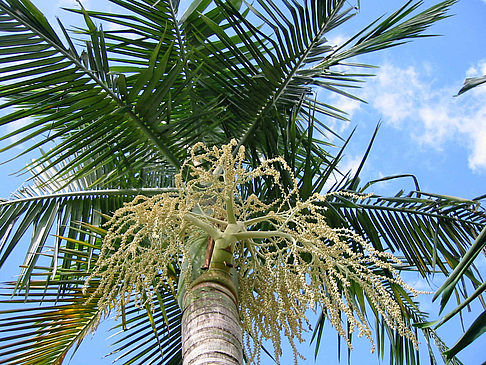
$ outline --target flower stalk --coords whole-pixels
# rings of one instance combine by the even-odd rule
[[[398,285],[413,295],[420,294],[404,283],[395,267],[402,262],[389,253],[377,251],[362,237],[347,228],[331,228],[320,204],[337,193],[323,195],[315,194],[305,201],[300,199],[297,184],[291,170],[283,159],[275,158],[250,171],[245,166],[245,152],[243,146],[234,154],[236,141],[227,145],[210,149],[201,143],[193,147],[190,158],[185,162],[176,178],[177,195],[163,194],[152,197],[140,196],[116,212],[111,221],[93,277],[100,277],[100,283],[94,295],[102,295],[98,305],[104,308],[118,307],[132,299],[139,305],[151,303],[154,290],[160,285],[171,282],[167,268],[171,265],[179,266],[183,284],[188,289],[184,298],[202,286],[215,284],[227,289],[232,295],[240,316],[247,357],[250,363],[258,362],[263,341],[270,340],[273,344],[277,361],[280,357],[281,335],[285,335],[293,348],[295,363],[300,356],[295,345],[296,341],[303,341],[302,334],[310,327],[306,315],[308,310],[322,309],[330,322],[351,348],[350,335],[355,331],[373,341],[365,310],[357,301],[352,288],[359,287],[370,304],[388,326],[417,344],[415,336],[402,315],[401,303],[397,300],[393,287]],[[258,178],[281,192],[281,198],[266,204],[253,194],[245,194],[247,184],[252,184]],[[281,173],[291,177],[295,185],[286,191],[281,184]],[[339,194],[351,200],[365,199],[369,197],[341,191]],[[215,246],[196,251],[192,242],[202,242],[208,246],[213,240]],[[343,323],[344,314],[348,323]]]

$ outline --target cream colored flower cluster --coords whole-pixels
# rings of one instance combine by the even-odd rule
[[[323,204],[332,194],[322,196],[316,194],[306,201],[301,201],[293,173],[282,158],[265,160],[259,167],[250,170],[245,164],[245,152],[242,147],[234,153],[236,141],[227,145],[210,149],[201,143],[192,148],[190,157],[184,164],[176,178],[177,193],[150,197],[140,197],[116,212],[110,222],[96,269],[91,278],[100,277],[99,286],[94,295],[100,295],[99,306],[108,309],[134,299],[139,305],[151,300],[151,293],[161,281],[172,283],[170,267],[184,261],[190,265],[179,265],[191,270],[188,251],[190,238],[204,231],[215,240],[226,242],[231,249],[239,280],[238,290],[240,311],[249,361],[258,364],[262,342],[270,339],[275,349],[275,358],[279,359],[282,333],[288,338],[294,350],[295,363],[299,356],[294,340],[303,341],[302,334],[309,329],[306,311],[323,309],[329,321],[345,340],[355,330],[372,341],[370,328],[364,314],[364,302],[354,294],[361,292],[389,326],[416,343],[415,336],[402,318],[402,311],[389,286],[397,284],[414,294],[418,294],[401,280],[394,265],[401,262],[390,254],[377,251],[364,239],[351,230],[331,228],[327,223]],[[257,186],[264,181],[282,194],[280,198],[272,202],[265,202],[255,195],[245,193],[249,185]],[[287,173],[295,184],[285,193],[281,181],[281,173]],[[338,193],[352,200],[368,198],[347,192]]]
[[[305,202],[298,202],[292,209],[280,210],[267,215],[264,220],[268,230],[282,232],[274,237],[242,243],[240,256],[236,263],[240,270],[240,305],[246,337],[247,349],[254,349],[250,356],[258,359],[260,346],[265,339],[270,339],[274,345],[276,359],[280,356],[278,351],[281,347],[281,332],[285,335],[294,350],[295,364],[299,356],[294,339],[303,342],[302,334],[310,327],[305,313],[309,310],[323,309],[328,320],[352,349],[348,336],[358,330],[358,337],[365,336],[373,343],[371,331],[364,313],[365,305],[355,293],[362,293],[389,326],[417,344],[416,338],[402,317],[402,310],[386,283],[397,284],[415,295],[419,293],[402,281],[393,265],[401,262],[391,254],[377,251],[360,236],[347,229],[334,229],[329,227],[318,203],[329,197],[316,195]],[[357,196],[341,192],[356,200]]]

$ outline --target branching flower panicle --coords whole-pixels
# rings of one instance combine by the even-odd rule
[[[415,295],[419,293],[402,281],[396,268],[401,262],[391,254],[378,251],[363,238],[350,229],[329,227],[322,204],[337,194],[352,200],[369,198],[348,191],[323,195],[315,194],[306,201],[300,199],[296,181],[291,170],[281,157],[267,160],[251,171],[245,164],[245,152],[243,146],[234,154],[236,142],[232,141],[227,145],[210,149],[201,143],[195,145],[176,178],[177,193],[168,193],[148,198],[140,196],[114,213],[99,257],[96,270],[88,280],[99,276],[99,285],[93,296],[100,296],[99,305],[103,308],[118,306],[132,299],[139,305],[152,301],[151,294],[163,282],[172,283],[170,268],[173,263],[186,262],[185,270],[191,270],[188,242],[192,236],[205,233],[215,240],[224,240],[231,248],[234,266],[238,274],[239,307],[249,361],[258,363],[262,341],[271,340],[275,349],[275,359],[280,359],[281,333],[287,337],[294,351],[295,363],[299,356],[294,340],[303,341],[302,334],[310,328],[305,314],[309,310],[323,309],[330,322],[350,346],[349,335],[355,331],[373,341],[363,305],[355,296],[355,289],[360,288],[370,304],[388,326],[417,344],[415,336],[403,318],[402,310],[390,286],[398,285]],[[258,179],[280,192],[280,198],[270,202],[263,201],[254,194],[246,194],[247,187]],[[288,189],[281,184],[283,172],[294,182]]]

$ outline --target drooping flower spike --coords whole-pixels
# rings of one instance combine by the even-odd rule
[[[113,214],[97,264],[97,268],[88,280],[99,277],[99,286],[93,296],[100,296],[99,304],[103,309],[121,305],[133,299],[139,305],[152,302],[152,293],[163,283],[172,283],[170,266],[183,262],[182,270],[191,271],[194,258],[188,253],[194,237],[207,235],[215,242],[210,265],[222,264],[237,272],[238,284],[237,291],[242,325],[245,335],[246,351],[251,363],[258,362],[263,341],[271,340],[275,350],[275,359],[279,359],[282,333],[287,337],[294,351],[295,362],[299,355],[294,340],[303,341],[302,335],[309,327],[306,311],[322,309],[330,322],[351,347],[349,335],[356,330],[373,342],[363,306],[351,289],[358,286],[386,324],[417,344],[417,339],[402,317],[402,311],[389,285],[398,285],[415,295],[420,294],[401,280],[395,265],[401,265],[400,261],[389,253],[377,251],[365,239],[349,229],[332,227],[328,224],[322,202],[336,194],[355,200],[369,198],[346,191],[324,195],[315,194],[305,201],[300,199],[296,181],[291,170],[281,157],[265,161],[258,167],[250,170],[245,162],[245,151],[242,146],[235,152],[236,140],[227,145],[210,149],[201,143],[195,145],[176,178],[177,193],[167,193],[152,197],[140,196]],[[263,202],[255,194],[245,195],[246,187],[257,179],[264,179],[281,193],[280,198],[272,202]],[[285,190],[281,182],[281,171],[286,172],[293,182],[293,187]],[[183,277],[190,278],[188,272],[182,272]]]

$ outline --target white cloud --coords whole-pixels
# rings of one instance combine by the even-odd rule
[[[483,120],[483,130],[479,131],[477,134],[473,135],[473,153],[469,157],[469,164],[474,170],[479,169],[486,169],[486,127]]]
[[[330,99],[332,100],[331,105],[347,113],[349,118],[351,119],[355,112],[359,110],[362,104],[362,102],[358,100],[354,99],[338,94],[335,93],[331,95]]]
[[[330,36],[326,37],[327,39],[327,44],[334,47],[338,47],[344,44],[349,38],[347,35],[343,34],[333,34]]]
[[[469,149],[469,167],[476,172],[486,172],[486,87],[478,87],[457,98],[452,97],[460,89],[460,81],[455,85],[438,87],[433,76],[433,68],[429,65],[420,69],[414,67],[402,68],[386,63],[379,71],[376,78],[368,83],[364,97],[382,116],[385,123],[400,129],[409,130],[411,135],[418,143],[441,150],[446,142],[455,142],[460,143]],[[468,75],[475,76],[479,74],[486,74],[486,62],[480,62],[468,71]]]
[[[368,87],[371,88],[372,99],[368,99],[375,108],[382,113],[387,122],[396,127],[400,127],[402,122],[411,117],[415,114],[414,105],[418,99],[422,99],[425,95],[420,95],[426,86],[421,81],[418,74],[414,68],[410,67],[406,69],[399,69],[389,64],[385,64],[379,71],[375,78],[369,83]]]
[[[355,174],[362,160],[363,156],[359,155],[355,155],[357,156],[345,156],[345,157],[342,161],[339,166],[339,168],[343,173],[347,173],[349,170],[351,173],[351,175]]]
[[[486,60],[481,60],[483,61],[478,62],[478,64],[472,66],[467,70],[466,75],[468,77],[475,77],[479,76],[486,75]],[[485,1],[486,3],[486,0],[484,0]]]

